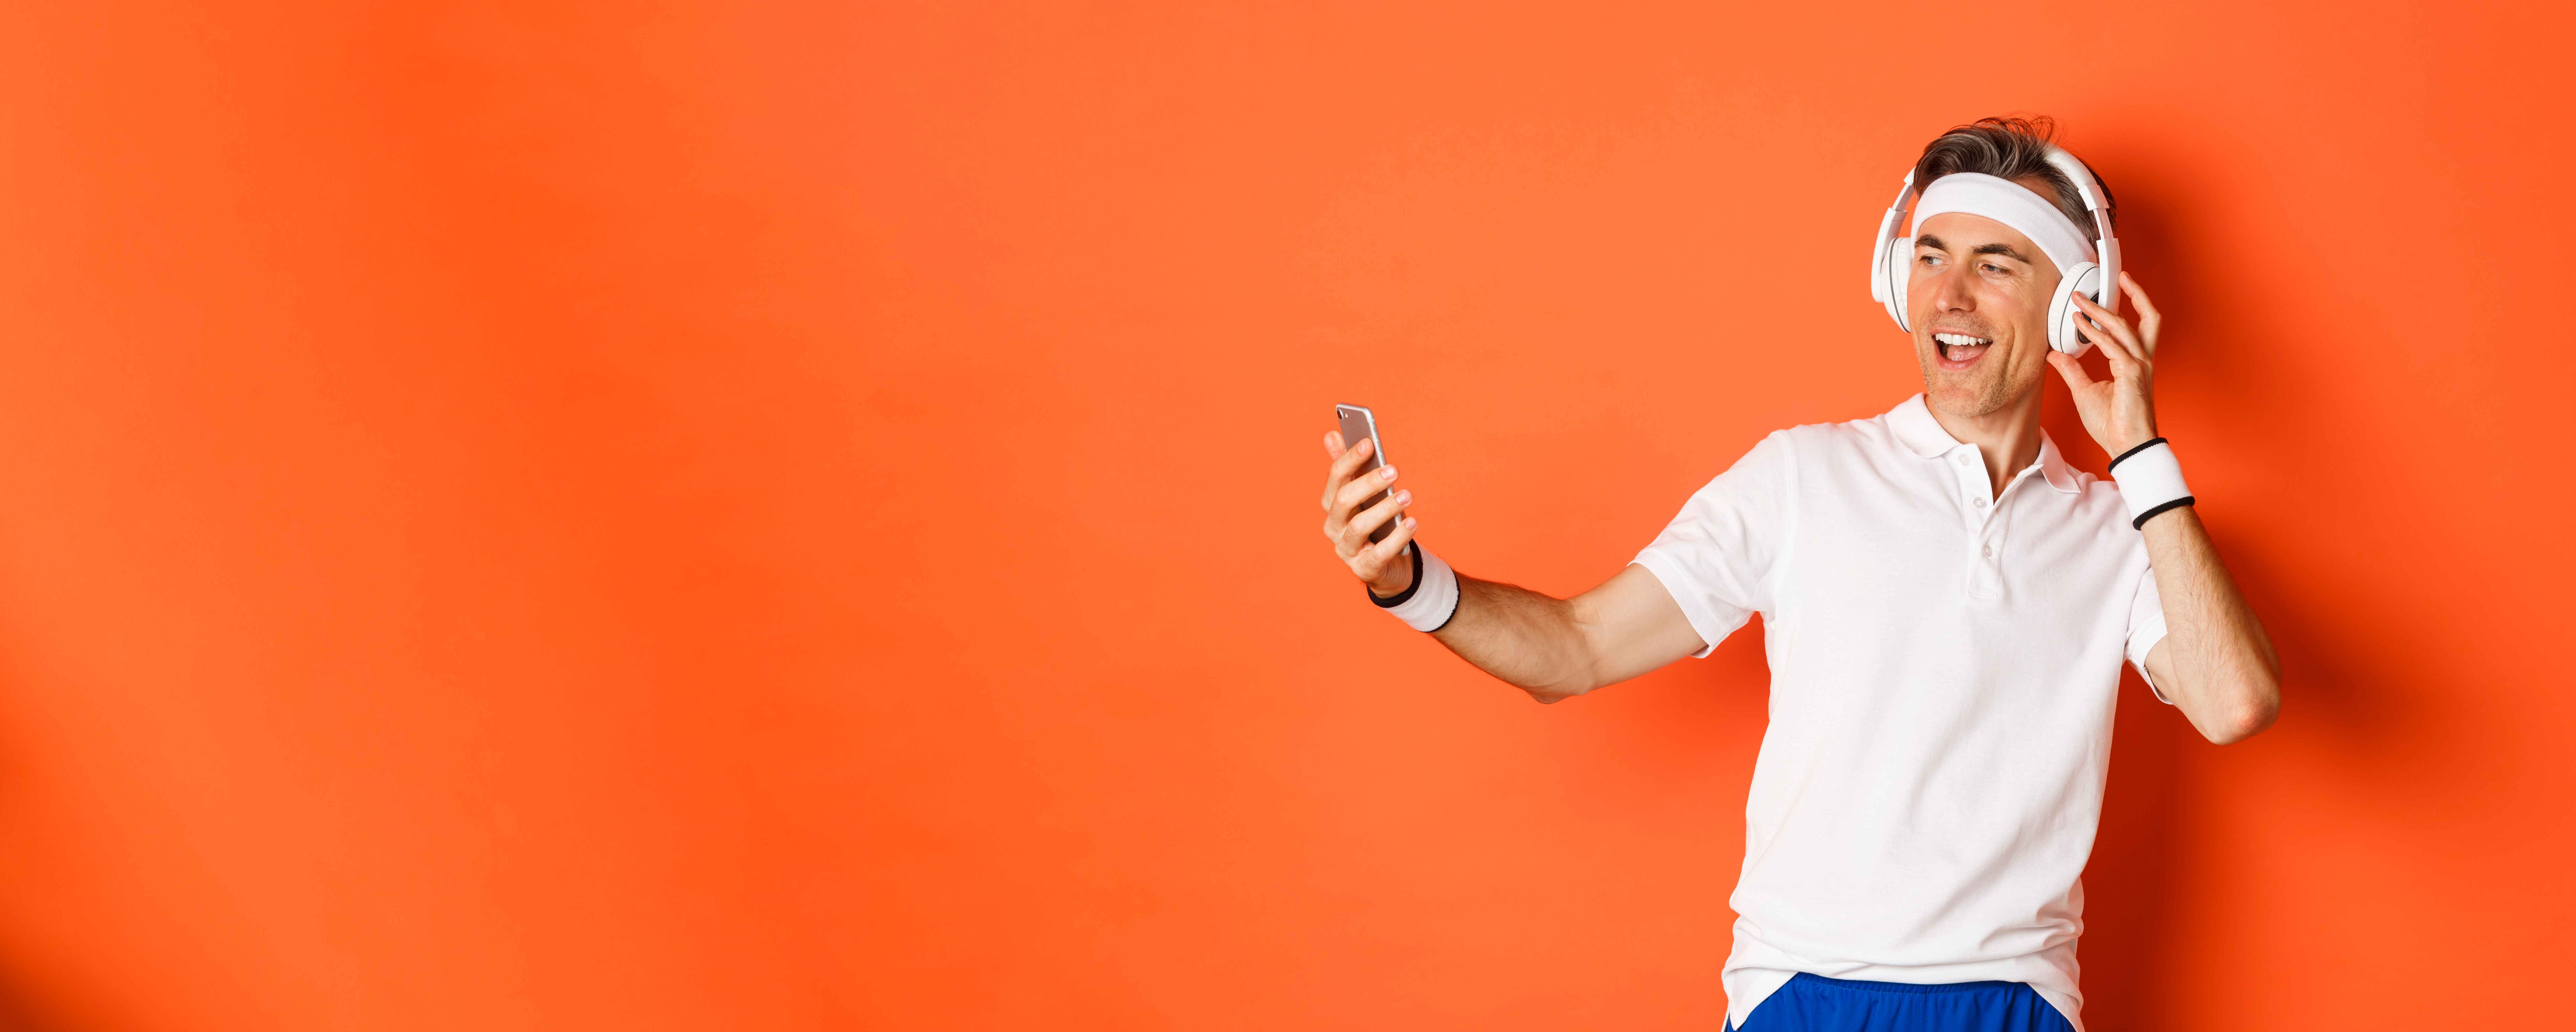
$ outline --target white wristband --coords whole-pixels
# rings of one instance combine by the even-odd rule
[[[1380,598],[1370,592],[1372,602],[1394,615],[1416,630],[1430,632],[1444,627],[1454,614],[1459,601],[1459,589],[1454,571],[1444,562],[1412,541],[1407,546],[1415,571],[1414,583],[1404,591],[1390,598]]]
[[[2133,528],[2141,528],[2148,519],[2171,508],[2194,504],[2195,500],[2188,489],[2170,445],[2164,438],[2158,437],[2129,450],[2111,461],[2110,470],[2132,517]]]

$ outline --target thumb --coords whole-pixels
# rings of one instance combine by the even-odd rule
[[[2059,371],[2071,390],[2079,391],[2096,383],[2084,370],[2079,360],[2074,356],[2053,350],[2046,356],[2049,363]]]

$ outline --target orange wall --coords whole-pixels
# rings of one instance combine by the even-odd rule
[[[2054,112],[2123,199],[2130,260],[2170,316],[2159,400],[2210,522],[2278,639],[2291,680],[2281,725],[2248,745],[2213,749],[2130,683],[2083,949],[2094,1030],[2456,1027],[2558,1016],[2571,941],[2569,588],[2569,22],[2530,7],[2218,3],[1668,9],[1323,6],[558,4],[6,5],[0,35],[0,1020],[41,1028],[1712,1028],[1765,681],[1758,636],[1594,697],[1541,709],[1369,609],[1316,534],[1321,434],[1336,400],[1377,406],[1433,544],[1468,571],[1568,593],[1614,572],[1701,483],[1773,427],[1875,414],[1913,389],[1909,352],[1862,290],[1863,241],[1915,149],[1950,123],[2008,110]],[[2104,457],[2062,417],[2056,435],[2096,470]]]

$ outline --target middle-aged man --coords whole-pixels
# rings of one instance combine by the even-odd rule
[[[2051,144],[2046,120],[1988,119],[1944,133],[1926,147],[1881,231],[1874,288],[1910,336],[1925,390],[1873,418],[1775,431],[1697,493],[1632,565],[1569,600],[1458,574],[1412,541],[1418,526],[1393,467],[1357,475],[1371,445],[1328,434],[1323,533],[1377,603],[1490,674],[1551,703],[1709,651],[1756,612],[1765,620],[1771,716],[1751,782],[1733,949],[1722,974],[1731,1026],[1751,1032],[2064,1029],[2079,1022],[2080,877],[2097,830],[2120,666],[2125,658],[2212,743],[2232,743],[2265,729],[2278,712],[2278,669],[2268,638],[2212,547],[2153,414],[2152,377],[2160,319],[2145,292],[2118,271],[2111,199],[2083,165]],[[2040,427],[2044,365],[2064,377],[2085,428],[2111,457],[2114,486],[2068,465]],[[2110,378],[2095,381],[2077,360],[2091,346],[2103,350]],[[1907,198],[1919,186],[1911,238],[1893,236]],[[2137,326],[2115,313],[2121,293],[2137,308]],[[1369,533],[1392,520],[1396,530],[1374,545]]]

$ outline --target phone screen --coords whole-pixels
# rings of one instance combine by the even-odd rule
[[[1362,406],[1344,404],[1335,406],[1344,448],[1354,447],[1363,439],[1374,442],[1375,448],[1354,473],[1354,478],[1372,472],[1385,465],[1385,444],[1379,437],[1372,411]],[[1369,539],[1372,543],[1382,541],[1396,529],[1397,520],[1389,520],[1371,532]],[[1387,497],[1388,491],[1381,490],[1373,494],[1354,509],[1354,515],[1380,503]]]

